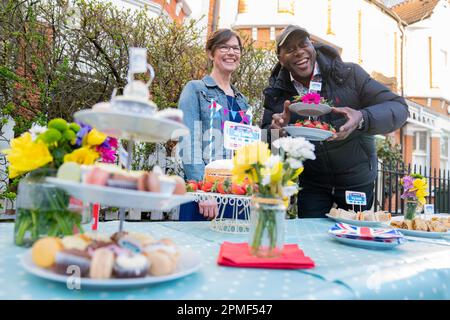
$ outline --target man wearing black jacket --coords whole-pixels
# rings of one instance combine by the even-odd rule
[[[367,197],[367,209],[371,208],[373,201],[374,183],[377,172],[377,159],[374,135],[392,132],[403,126],[408,116],[408,108],[404,99],[373,79],[357,64],[343,62],[335,49],[327,45],[311,43],[309,33],[304,29],[290,24],[277,38],[277,50],[279,62],[272,71],[268,86],[265,90],[264,113],[261,128],[269,129],[268,138],[274,139],[278,133],[285,134],[282,128],[291,123],[305,119],[298,115],[291,114],[288,108],[293,97],[313,90],[333,104],[332,112],[319,118],[319,120],[330,124],[336,128],[336,134],[326,141],[315,143],[316,160],[304,162],[304,171],[300,177],[299,182],[301,189],[298,198],[299,218],[325,217],[335,202],[340,208],[348,209],[345,199],[345,190],[365,192]]]

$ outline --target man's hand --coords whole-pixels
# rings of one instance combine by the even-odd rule
[[[331,112],[344,115],[347,120],[344,124],[340,127],[339,132],[335,133],[332,137],[327,140],[329,141],[336,141],[345,139],[358,127],[359,123],[363,117],[361,111],[357,110],[347,107],[337,108],[333,107]]]
[[[270,128],[272,129],[276,129],[280,130],[281,135],[286,135],[285,131],[283,129],[284,126],[288,125],[290,121],[291,113],[289,109],[289,105],[292,103],[288,100],[287,99],[284,103],[284,109],[282,113],[276,113],[272,115],[272,122]]]

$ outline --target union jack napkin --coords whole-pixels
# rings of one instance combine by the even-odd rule
[[[360,227],[342,223],[337,223],[332,227],[330,228],[329,233],[335,236],[361,240],[375,241],[390,242],[402,240],[405,238],[400,232],[395,229],[379,228]]]

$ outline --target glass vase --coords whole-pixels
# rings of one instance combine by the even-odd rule
[[[69,197],[67,193],[53,185],[45,182],[45,177],[53,175],[53,171],[45,170],[31,173],[20,181],[18,191],[16,206],[16,216],[14,232],[14,243],[19,246],[30,246],[37,240],[42,237],[49,236],[62,236],[69,235],[83,231],[81,224],[82,216],[79,209],[75,209],[72,205],[69,209]]]
[[[405,204],[405,208],[404,219],[407,220],[412,220],[415,218],[417,210],[418,210],[418,204],[420,204],[416,201],[406,201]]]
[[[251,254],[263,258],[274,258],[280,256],[283,250],[284,243],[286,208],[282,199],[270,198],[256,197],[252,200],[251,211],[249,241],[249,249]]]

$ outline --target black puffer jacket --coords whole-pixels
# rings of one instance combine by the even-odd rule
[[[374,181],[376,176],[377,160],[374,135],[392,132],[399,128],[406,122],[408,115],[408,108],[404,99],[370,77],[359,65],[352,63],[344,63],[336,50],[329,46],[321,44],[316,44],[317,60],[323,78],[321,95],[333,103],[335,107],[349,107],[362,111],[366,127],[362,130],[355,130],[347,139],[340,141],[314,143],[316,147],[316,161],[309,160],[305,162],[305,169],[300,179],[300,183],[321,187],[350,190],[365,185]],[[282,113],[284,101],[292,99],[297,93],[290,79],[289,72],[277,63],[272,73],[269,83],[269,87],[265,89],[264,113],[261,128],[269,129],[273,113]],[[330,113],[319,118],[319,120],[330,123],[338,130],[345,122],[345,118],[339,114]],[[294,123],[303,117],[293,114],[290,123]],[[270,141],[270,129],[267,135]]]

